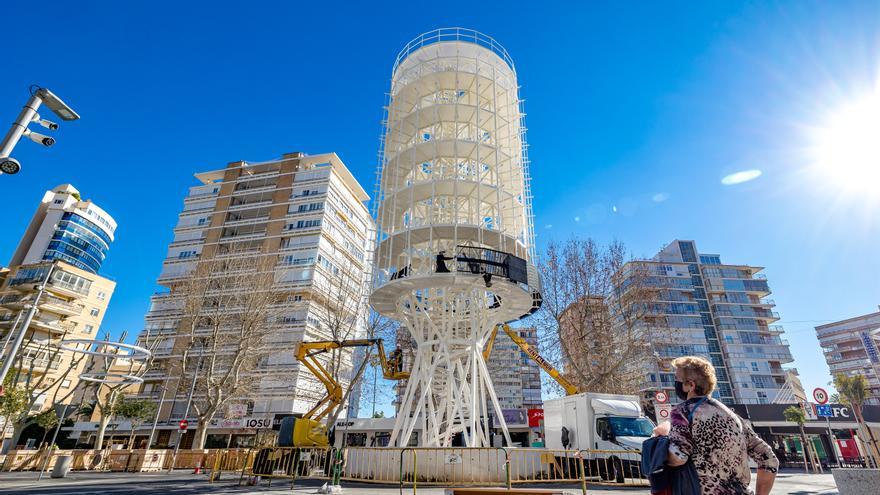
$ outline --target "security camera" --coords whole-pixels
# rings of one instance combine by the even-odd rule
[[[11,157],[0,157],[0,172],[7,174],[15,174],[19,172],[21,168],[20,163],[15,159]]]
[[[25,129],[24,135],[34,142],[38,144],[42,144],[44,146],[49,147],[55,144],[55,139],[51,137]]]
[[[56,130],[60,127],[57,123],[44,119],[37,113],[32,117],[32,122],[36,122],[43,127],[52,130]]]

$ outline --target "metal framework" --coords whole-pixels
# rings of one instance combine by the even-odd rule
[[[533,227],[523,119],[514,64],[504,48],[483,33],[460,28],[446,28],[425,33],[407,44],[395,60],[384,125],[374,209],[378,227],[373,290],[370,301],[376,311],[403,322],[416,346],[415,357],[390,442],[405,447],[417,425],[421,425],[423,446],[450,446],[454,436],[461,434],[466,447],[490,446],[489,416],[494,418],[509,446],[510,439],[482,351],[496,324],[514,321],[540,306],[540,282],[533,264]]]

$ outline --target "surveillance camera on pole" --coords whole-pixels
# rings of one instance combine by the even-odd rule
[[[38,144],[41,144],[46,147],[50,147],[56,143],[55,139],[51,137],[38,133],[34,132],[29,129],[25,129],[23,135],[28,138],[32,141]]]
[[[48,89],[32,85],[31,90],[31,96],[27,102],[9,131],[0,143],[0,174],[14,174],[20,171],[21,167],[20,163],[11,156],[13,150],[23,135],[38,144],[49,147],[55,144],[56,140],[52,137],[30,131],[27,126],[34,121],[48,130],[58,130],[59,124],[41,118],[37,111],[42,103],[63,121],[71,121],[79,119],[79,115]]]

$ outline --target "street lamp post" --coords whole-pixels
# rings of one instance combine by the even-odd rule
[[[49,130],[57,130],[59,126],[55,123],[41,118],[37,111],[43,103],[60,118],[65,121],[71,121],[79,119],[79,115],[59,98],[47,89],[32,85],[30,97],[0,144],[0,174],[14,174],[20,171],[21,165],[17,160],[11,157],[12,152],[22,136],[27,137],[36,143],[48,147],[55,144],[55,139],[32,131],[28,127],[29,123],[36,122]]]

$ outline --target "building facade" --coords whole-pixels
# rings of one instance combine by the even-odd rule
[[[792,382],[786,378],[790,370],[782,366],[794,362],[787,341],[782,339],[783,329],[772,323],[780,319],[772,300],[767,299],[771,292],[766,279],[760,272],[763,267],[722,263],[719,255],[699,253],[694,241],[675,240],[651,259],[634,261],[641,269],[636,272],[647,273],[646,284],[659,290],[659,299],[653,302],[655,313],[674,342],[653,344],[657,362],[645,363],[648,369],[644,389],[646,398],[652,397],[654,391],[665,390],[674,398],[674,372],[668,363],[677,356],[698,355],[708,358],[716,369],[718,381],[715,396],[726,403],[773,403],[782,390],[788,396]],[[794,392],[796,396],[804,396],[802,389]]]
[[[19,333],[29,311],[35,303],[36,311],[13,362],[13,373],[18,387],[26,389],[32,401],[31,412],[36,413],[51,407],[53,403],[73,403],[73,394],[88,363],[84,355],[60,348],[59,343],[65,339],[100,339],[99,329],[115,288],[115,282],[98,274],[114,238],[116,223],[110,215],[90,200],[82,200],[79,191],[70,184],[63,184],[45,193],[19,242],[8,267],[0,269],[0,341],[9,343],[0,353],[0,362],[10,358],[11,343]],[[38,286],[44,282],[48,282],[38,300]],[[4,428],[7,437],[12,430]]]
[[[523,411],[534,408],[542,408],[540,367],[504,332],[499,331],[487,363],[490,375],[495,386],[499,402],[503,410],[519,410]],[[531,346],[537,349],[538,345],[537,329],[533,327],[511,328]]]
[[[865,404],[880,405],[880,337],[880,311],[819,326],[815,328],[820,345],[823,350],[831,375],[843,374],[848,375],[862,374],[867,378],[869,389],[869,397]]]
[[[269,260],[274,264],[275,277],[272,289],[283,301],[275,308],[268,341],[273,350],[252,371],[260,383],[245,397],[238,397],[217,414],[209,433],[218,437],[238,436],[234,444],[247,445],[257,432],[238,421],[241,417],[270,419],[277,415],[304,413],[315,405],[317,397],[325,395],[322,385],[294,359],[297,346],[303,340],[334,340],[362,337],[366,319],[366,292],[369,281],[369,263],[374,233],[373,223],[365,204],[368,196],[335,153],[306,156],[302,153],[291,153],[278,160],[260,163],[233,162],[223,169],[195,174],[200,184],[189,189],[158,282],[170,290],[155,294],[140,339],[142,343],[161,337],[153,365],[146,374],[142,397],[162,398],[158,444],[174,443],[171,431],[184,416],[190,388],[177,372],[186,344],[183,304],[173,289],[189,279],[199,263],[230,256]],[[342,296],[327,293],[329,286],[345,287],[345,296],[356,301],[347,307],[345,319],[356,318],[357,324],[343,335],[327,320],[327,301]],[[343,353],[342,368],[352,369],[352,352]],[[197,422],[191,408],[188,417],[192,430]],[[340,371],[340,378],[349,379],[348,371]]]
[[[42,261],[61,260],[73,266],[92,273],[98,273],[105,259],[116,230],[116,223],[112,217],[90,200],[82,200],[79,191],[70,184],[64,184],[46,192],[31,220],[10,262],[10,267],[36,263]]]
[[[37,305],[37,311],[26,331],[22,345],[14,359],[12,373],[20,387],[25,389],[32,398],[31,413],[37,413],[49,408],[54,403],[76,403],[74,392],[80,381],[80,374],[86,370],[88,362],[84,355],[60,348],[59,343],[66,339],[100,339],[99,330],[115,287],[116,282],[58,260],[47,262],[11,267],[0,289],[0,341],[5,342],[9,335],[14,340],[20,330],[27,313],[37,297],[37,286],[45,280],[51,267],[52,272]],[[10,349],[6,348],[2,359],[7,359]],[[89,371],[100,372],[105,370],[89,369]]]

